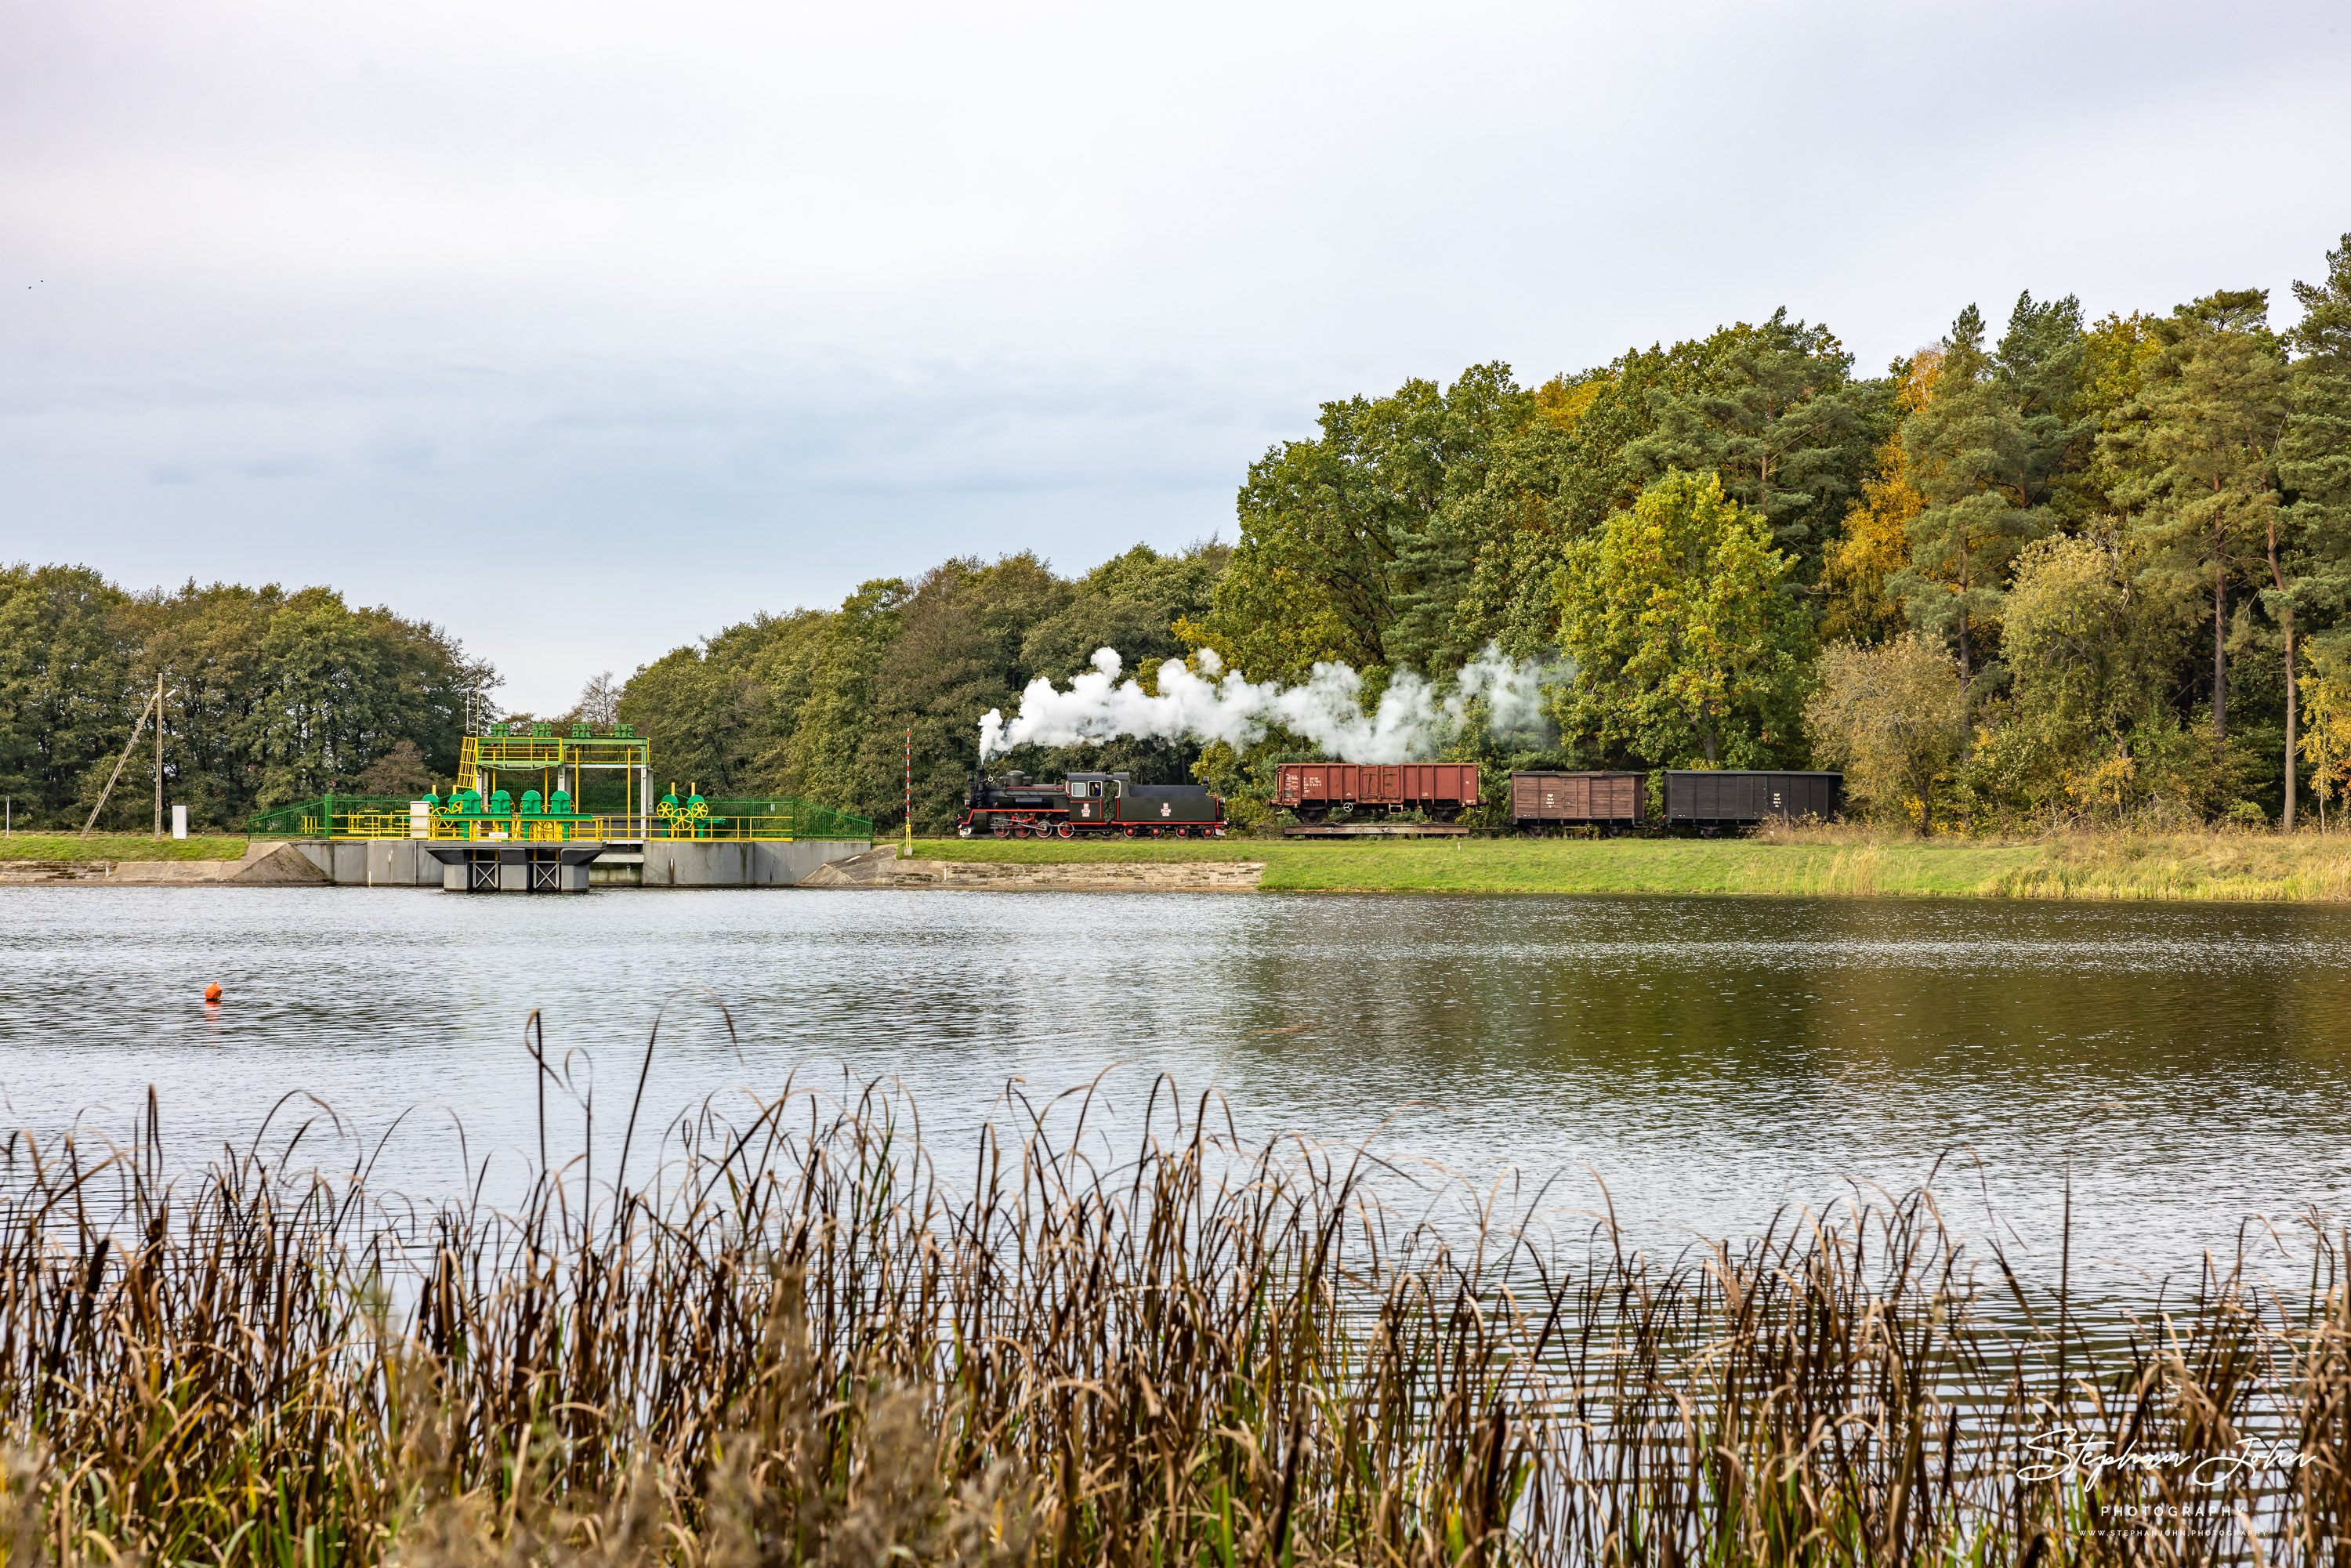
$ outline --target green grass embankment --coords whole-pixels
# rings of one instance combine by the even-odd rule
[[[185,840],[156,840],[145,835],[99,835],[82,838],[71,832],[32,834],[21,832],[0,838],[0,861],[190,861],[236,860],[245,853],[248,841],[241,836],[192,836]]]
[[[1731,894],[2233,900],[2351,902],[2351,838],[2222,833],[2171,836],[2080,835],[2026,841],[1918,841],[1834,831],[1792,841],[1696,839],[1372,841],[1338,842],[1236,838],[1205,842],[953,840],[918,841],[918,858],[983,862],[1263,861],[1263,890],[1402,893]]]

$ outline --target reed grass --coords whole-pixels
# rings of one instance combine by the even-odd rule
[[[2343,1237],[2312,1227],[2309,1285],[2284,1297],[2215,1265],[2174,1301],[2095,1313],[1951,1234],[1928,1193],[1790,1218],[1753,1239],[1652,1260],[1604,1222],[1561,1241],[1541,1199],[1441,1226],[1400,1204],[1418,1188],[1361,1150],[1239,1139],[1215,1109],[1155,1086],[1142,1123],[1113,1141],[1083,1096],[979,1137],[967,1177],[946,1181],[903,1093],[875,1083],[828,1096],[795,1087],[734,1117],[707,1111],[670,1129],[652,1156],[632,1120],[617,1174],[541,1169],[517,1206],[472,1197],[418,1207],[246,1151],[172,1181],[153,1113],[131,1148],[16,1141],[0,1210],[0,1552],[10,1564],[1609,1564],[2334,1562],[2351,1514],[2351,1329]],[[2065,1467],[2066,1442],[2135,1462]]]

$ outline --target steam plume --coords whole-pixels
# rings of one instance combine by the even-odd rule
[[[1507,659],[1491,644],[1443,691],[1408,671],[1395,675],[1368,716],[1360,706],[1363,676],[1343,664],[1317,664],[1306,684],[1250,683],[1237,673],[1224,673],[1214,651],[1201,650],[1199,674],[1176,659],[1160,666],[1155,695],[1130,678],[1121,683],[1122,659],[1113,648],[1099,648],[1092,656],[1093,669],[1077,676],[1064,692],[1041,676],[1025,689],[1010,722],[992,709],[980,721],[982,760],[1020,745],[1067,746],[1122,737],[1217,740],[1246,747],[1277,726],[1311,741],[1343,761],[1392,764],[1426,758],[1464,732],[1472,701],[1485,699],[1488,728],[1497,736],[1542,727],[1541,692],[1561,677],[1558,667]]]

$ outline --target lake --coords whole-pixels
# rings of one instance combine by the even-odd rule
[[[645,1103],[649,1128],[709,1098],[881,1074],[904,1082],[944,1171],[967,1167],[973,1133],[1010,1088],[1035,1103],[1100,1079],[1108,1126],[1134,1129],[1159,1072],[1191,1100],[1215,1091],[1244,1134],[1366,1140],[1405,1170],[1449,1171],[1479,1185],[1519,1171],[1516,1207],[1541,1199],[1563,1229],[1608,1203],[1642,1246],[1753,1233],[1780,1207],[1935,1182],[1955,1225],[1996,1229],[2032,1268],[2053,1271],[2069,1167],[2075,1262],[2117,1289],[2231,1249],[2255,1216],[2278,1225],[2351,1201],[2351,912],[2301,906],[1788,900],[706,891],[469,898],[423,890],[0,888],[0,1091],[17,1126],[127,1137],[152,1084],[170,1155],[190,1166],[252,1140],[281,1098],[307,1093],[343,1120],[310,1130],[294,1157],[344,1164],[384,1140],[375,1182],[429,1196],[461,1181],[460,1147],[510,1172],[538,1135],[524,1020],[540,1011],[549,1052],[595,1094],[599,1151],[616,1142],[656,1016],[664,1019]],[[557,1155],[579,1148],[580,1115],[558,1101]],[[299,1099],[277,1113],[269,1147],[317,1108]]]

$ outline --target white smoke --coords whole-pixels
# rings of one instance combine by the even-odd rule
[[[1471,702],[1484,698],[1489,732],[1501,735],[1541,728],[1541,693],[1563,675],[1559,666],[1507,659],[1491,644],[1442,690],[1407,671],[1394,677],[1369,716],[1361,709],[1362,675],[1343,664],[1316,664],[1307,683],[1294,687],[1249,682],[1237,673],[1224,673],[1213,650],[1199,651],[1200,673],[1172,658],[1159,667],[1156,695],[1146,693],[1135,679],[1120,680],[1122,659],[1113,648],[1099,648],[1092,656],[1093,669],[1077,676],[1065,692],[1043,677],[1029,685],[1010,722],[991,709],[979,723],[982,760],[1020,745],[1065,746],[1125,737],[1217,741],[1246,747],[1277,726],[1311,741],[1343,761],[1388,764],[1428,758],[1464,732]]]

